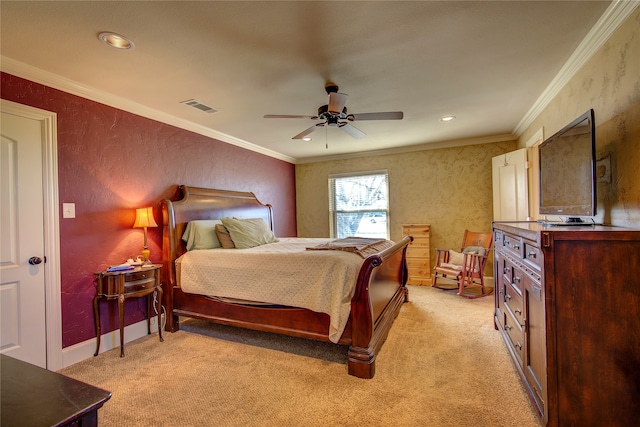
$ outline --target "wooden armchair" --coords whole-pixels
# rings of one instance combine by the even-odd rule
[[[465,230],[460,252],[450,250],[436,249],[436,260],[432,282],[432,286],[441,289],[449,290],[458,289],[458,295],[468,298],[477,298],[492,294],[493,289],[487,292],[484,282],[484,273],[489,253],[491,249],[493,237],[492,233],[484,233]],[[470,293],[466,291],[466,287],[480,287],[481,293]],[[438,280],[448,282],[449,286],[438,284]]]

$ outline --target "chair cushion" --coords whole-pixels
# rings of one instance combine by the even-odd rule
[[[445,268],[450,270],[461,271],[462,271],[463,266],[461,265],[449,263],[441,263],[440,267]]]
[[[480,246],[469,246],[465,248],[464,247],[463,253],[468,253],[477,254],[483,256],[486,254],[486,249]]]
[[[462,266],[464,262],[464,254],[453,250],[449,250],[449,255],[448,264],[459,266]]]

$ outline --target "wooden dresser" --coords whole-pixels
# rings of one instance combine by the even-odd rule
[[[416,285],[431,285],[430,245],[430,224],[403,224],[403,237],[409,235],[415,239],[409,245],[406,252],[406,259],[408,271],[408,279],[407,284]]]
[[[636,425],[640,413],[640,231],[605,226],[578,226],[546,227],[534,222],[515,222],[511,223],[494,223],[495,326],[501,332],[542,424],[550,426],[623,426]],[[495,403],[508,406],[510,397],[504,396]]]

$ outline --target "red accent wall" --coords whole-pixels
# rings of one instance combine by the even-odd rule
[[[4,99],[57,113],[61,283],[62,299],[63,348],[95,337],[92,302],[95,291],[92,274],[110,265],[124,262],[128,256],[138,254],[142,248],[143,231],[132,227],[137,207],[153,206],[156,223],[161,224],[160,201],[165,198],[176,198],[178,184],[202,187],[254,192],[261,202],[272,204],[275,215],[275,234],[282,237],[296,236],[295,185],[295,165],[197,134],[1,72],[0,95]],[[146,306],[144,298],[127,300],[126,310],[126,325],[145,319]],[[103,333],[117,329],[117,303],[101,305]],[[161,263],[161,227],[149,229],[149,245],[152,262]],[[76,219],[63,219],[61,207],[63,202],[76,203]]]

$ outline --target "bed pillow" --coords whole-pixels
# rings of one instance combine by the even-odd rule
[[[245,249],[270,243],[277,242],[278,240],[262,218],[245,219],[229,218],[221,218],[222,223],[229,232],[231,238],[236,248],[241,249]]]
[[[221,224],[221,220],[195,220],[188,223],[181,239],[186,242],[187,250],[195,250],[220,248],[222,246],[215,232],[215,224]]]
[[[221,222],[220,224],[216,224],[215,228],[215,232],[220,242],[223,249],[233,249],[236,247],[233,241],[230,236],[229,232]]]

